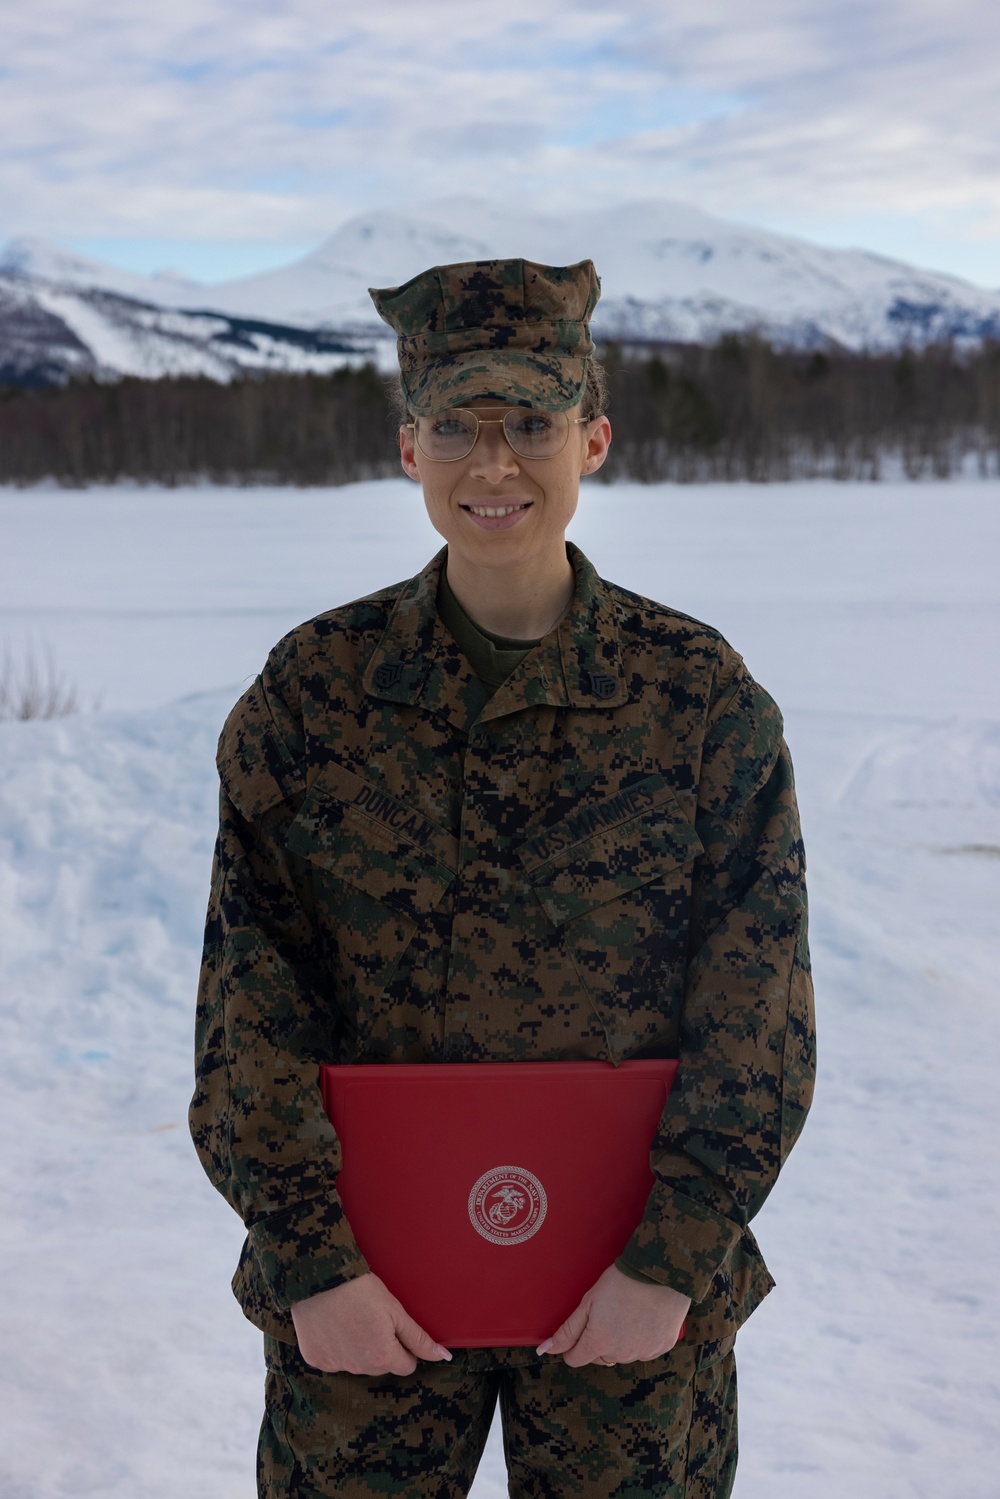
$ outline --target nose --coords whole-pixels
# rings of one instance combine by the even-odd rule
[[[518,473],[519,469],[516,455],[507,440],[501,423],[482,423],[479,428],[477,440],[473,450],[470,474],[487,482],[497,483]]]

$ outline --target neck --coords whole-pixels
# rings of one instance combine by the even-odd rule
[[[537,640],[547,634],[561,619],[573,596],[575,581],[573,568],[562,544],[550,554],[507,569],[478,567],[449,552],[447,567],[448,584],[467,617],[486,631],[512,639]]]

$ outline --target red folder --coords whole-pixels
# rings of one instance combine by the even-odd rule
[[[622,1250],[640,1220],[653,1182],[649,1151],[678,1063],[674,1060],[642,1060],[622,1063],[587,1062],[324,1066],[320,1070],[324,1106],[341,1140],[344,1164],[337,1183],[348,1219],[367,1262],[422,1327],[445,1347],[533,1346],[552,1334]]]

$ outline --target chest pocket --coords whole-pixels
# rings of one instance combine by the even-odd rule
[[[452,839],[403,804],[345,770],[334,785],[313,787],[288,832],[287,847],[310,862],[320,874],[314,883],[318,918],[325,934],[339,1002],[356,1012],[367,1012],[390,981],[408,947],[442,907],[455,879],[454,860],[447,862]]]
[[[690,912],[692,869],[704,846],[665,782],[656,776],[635,789],[653,804],[582,837],[571,838],[584,817],[599,823],[617,799],[575,817],[525,846],[520,859],[538,901],[555,927],[605,1029],[613,1061],[645,1050],[669,1056],[676,1053]]]

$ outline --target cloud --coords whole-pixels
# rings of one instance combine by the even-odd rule
[[[452,0],[373,0],[350,19],[326,0],[174,0],[166,7],[135,0],[37,0],[0,13],[0,235],[26,231],[82,236],[289,241],[321,237],[354,210],[461,192],[579,204],[653,195],[682,197],[731,216],[820,225],[871,214],[952,223],[957,237],[1000,235],[1000,9],[986,0],[754,0],[702,0],[698,7],[641,0],[619,10],[600,0],[570,0],[558,7],[517,0],[489,9],[459,6]]]
[[[520,162],[544,144],[544,131],[537,125],[499,117],[492,120],[470,120],[461,126],[435,127],[419,131],[413,142],[418,154],[427,154],[436,164],[468,155],[478,160],[495,157],[512,158]]]

